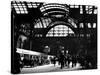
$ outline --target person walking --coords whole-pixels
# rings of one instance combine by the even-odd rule
[[[64,68],[65,58],[65,56],[63,52],[61,52],[60,57],[61,69]]]

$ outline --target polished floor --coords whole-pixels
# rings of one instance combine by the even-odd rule
[[[67,66],[62,69],[60,69],[60,65],[58,65],[58,62],[54,67],[54,64],[45,65],[41,66],[33,67],[34,68],[28,67],[26,67],[22,68],[21,73],[21,74],[32,73],[36,73],[49,72],[54,72],[67,71],[78,70],[82,68],[78,62],[77,65],[74,67],[73,68],[70,63],[70,68],[69,66],[68,68]]]

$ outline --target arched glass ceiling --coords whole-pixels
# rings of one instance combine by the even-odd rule
[[[56,24],[58,24],[58,22],[60,23],[66,23],[64,22],[60,21],[62,22],[57,21],[57,22],[51,23],[53,21],[49,18],[39,18],[34,26],[34,28],[47,28],[47,25],[48,27],[50,23],[52,24],[49,26],[52,26]],[[70,18],[69,20],[68,18],[68,22],[71,23],[69,24],[75,28],[77,28],[77,26],[75,22],[74,23],[73,19]],[[60,16],[59,14],[58,16]]]
[[[77,26],[74,19],[73,18],[69,18],[68,21],[74,28],[77,28]]]
[[[51,15],[56,14],[56,18],[58,14],[60,17],[64,14],[65,14],[65,12],[59,11],[51,11],[43,14],[45,15],[43,16],[47,16],[49,14],[53,14]]]
[[[69,35],[67,34],[74,34],[73,30],[67,26],[63,25],[58,25],[50,29],[46,36],[47,37],[65,37]]]
[[[68,12],[69,10],[70,9],[63,4],[49,3],[51,4],[44,4],[40,9],[42,12],[48,10],[48,9],[57,8],[62,9]]]
[[[40,18],[40,20],[39,18],[37,22],[34,27],[35,28],[48,28],[46,27],[50,24],[48,23],[51,23],[51,19],[49,18]]]
[[[54,15],[55,12],[56,14],[55,15],[58,15],[56,17],[60,17],[58,16],[59,14],[60,16],[63,15],[67,15],[69,11],[69,10],[68,6],[67,6],[63,4],[49,3],[51,4],[44,4],[40,9],[40,10],[44,15],[45,16],[49,14],[53,14]]]

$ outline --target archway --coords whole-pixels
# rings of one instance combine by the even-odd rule
[[[65,25],[57,25],[53,27],[48,31],[48,32],[46,36],[47,37],[65,37],[69,35],[70,34],[74,34],[74,31],[69,27]]]

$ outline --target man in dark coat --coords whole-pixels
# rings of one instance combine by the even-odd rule
[[[64,53],[62,53],[61,52],[60,57],[61,69],[64,67],[65,57]]]

